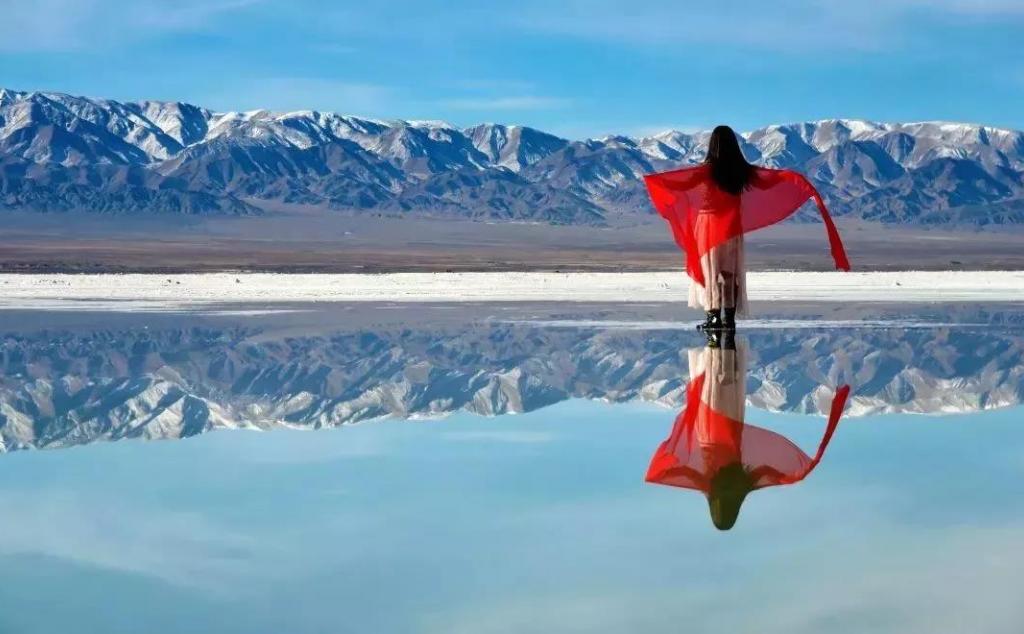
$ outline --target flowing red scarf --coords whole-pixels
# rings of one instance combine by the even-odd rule
[[[706,377],[703,373],[691,381],[687,389],[687,404],[677,418],[669,438],[660,445],[652,458],[646,477],[648,482],[698,490],[708,493],[712,479],[720,468],[738,461],[752,477],[755,489],[795,483],[803,479],[819,464],[836,429],[850,391],[849,386],[843,385],[835,392],[825,430],[814,457],[809,456],[789,439],[777,433],[730,418],[714,410],[700,398]]]
[[[709,165],[693,167],[647,175],[644,179],[654,206],[669,223],[677,244],[685,251],[687,274],[697,283],[704,287],[705,281],[700,262],[702,256],[715,247],[734,237],[783,221],[810,199],[815,201],[825,224],[832,255],[837,269],[848,271],[850,266],[839,234],[819,193],[807,179],[796,172],[756,167],[748,187],[738,195],[725,193],[713,182]],[[701,231],[696,230],[698,215],[705,215]]]

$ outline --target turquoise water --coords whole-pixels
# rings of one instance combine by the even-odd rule
[[[430,420],[383,420],[322,430],[214,431],[175,441],[88,442],[65,449],[11,452],[0,459],[0,632],[617,632],[647,630],[802,632],[1019,632],[1024,619],[1018,588],[1024,558],[1018,545],[1024,519],[1019,501],[1024,464],[1023,408],[1017,405],[953,414],[885,414],[843,418],[821,465],[802,483],[752,492],[733,531],[712,528],[706,500],[697,492],[643,482],[654,449],[667,436],[679,408],[638,402],[611,403],[571,397],[524,413],[486,417],[462,411]],[[812,454],[825,422],[821,415],[748,408],[746,422],[779,431]],[[991,333],[996,370],[989,391],[1019,394],[1014,363],[1005,357],[1016,334]],[[963,361],[942,357],[948,365],[990,366],[980,346]],[[754,375],[772,355],[750,362]]]

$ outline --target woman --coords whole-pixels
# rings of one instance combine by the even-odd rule
[[[809,456],[788,439],[774,432],[745,423],[746,345],[727,336],[724,346],[710,346],[689,351],[690,376],[685,409],[679,414],[669,437],[659,446],[652,459],[645,479],[649,482],[702,491],[707,498],[713,524],[722,531],[732,528],[748,494],[758,489],[796,483],[807,477],[820,462],[836,428],[849,393],[849,387],[844,385],[836,391],[823,437],[814,456]]]
[[[698,327],[708,330],[735,329],[735,316],[747,314],[747,300],[743,234],[784,220],[811,198],[815,201],[825,223],[833,257],[837,268],[848,271],[850,267],[840,237],[819,194],[806,178],[791,170],[777,170],[753,166],[745,159],[734,132],[727,126],[717,126],[712,133],[705,162],[698,166],[644,176],[654,206],[669,223],[678,244],[685,251],[687,272],[691,279],[689,306],[706,310],[706,321]]]

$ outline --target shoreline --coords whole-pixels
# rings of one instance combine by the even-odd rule
[[[236,304],[272,304],[393,302],[397,303],[550,302],[578,303],[597,302],[629,304],[686,302],[688,279],[679,270],[645,273],[484,272],[345,274],[201,273],[169,275],[146,274],[0,274],[0,310],[186,310]],[[752,302],[856,302],[881,303],[976,302],[992,303],[1024,301],[1024,271],[774,272],[748,272],[749,297]]]

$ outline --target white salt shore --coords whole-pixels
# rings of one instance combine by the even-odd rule
[[[524,272],[351,274],[287,274],[231,273],[169,275],[137,274],[68,275],[0,274],[0,310],[25,309],[74,310],[199,310],[216,305],[321,302],[498,302],[533,301],[646,303],[651,302],[685,302],[688,280],[680,271],[645,273],[570,273]],[[904,272],[750,272],[748,288],[753,301],[927,302],[954,301],[998,302],[1024,301],[1024,271],[984,271],[929,272],[910,271]]]

